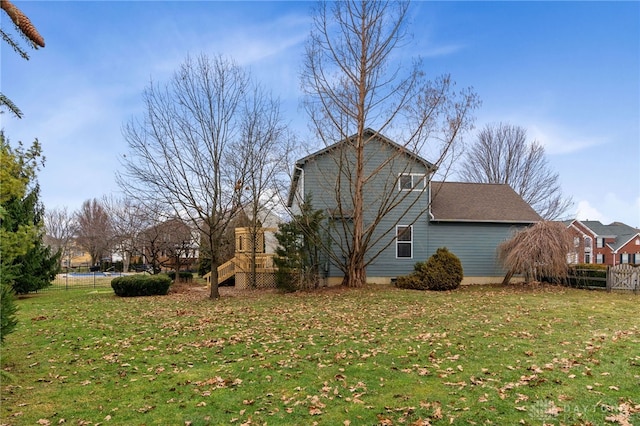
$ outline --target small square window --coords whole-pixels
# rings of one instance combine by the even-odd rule
[[[412,175],[401,175],[399,178],[399,184],[400,190],[412,190],[413,188],[413,182]]]
[[[401,191],[405,191],[422,190],[426,188],[425,176],[420,174],[401,174],[398,178],[398,189]]]

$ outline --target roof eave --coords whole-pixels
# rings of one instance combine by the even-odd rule
[[[299,181],[302,169],[302,165],[305,163],[295,162],[294,170],[287,200],[287,207],[292,208],[295,195],[297,189],[298,181]]]
[[[475,223],[490,223],[511,224],[533,224],[539,222],[538,220],[502,220],[480,219],[440,219],[431,217],[430,222],[448,222],[452,223],[452,222]]]

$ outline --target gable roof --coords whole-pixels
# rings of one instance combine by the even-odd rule
[[[619,235],[632,234],[639,232],[639,230],[623,223],[619,222],[614,222],[608,225],[604,225],[599,221],[594,221],[584,220],[579,222],[585,226],[590,229],[597,235],[601,237],[608,237],[606,236],[614,237]]]
[[[344,139],[315,152],[304,157],[296,161],[293,173],[291,185],[288,196],[287,205],[291,207],[302,169],[306,163],[320,156],[340,148],[341,146],[354,139],[357,135],[353,135]],[[375,139],[384,143],[415,161],[423,165],[427,170],[436,171],[436,166],[405,147],[395,142],[383,135],[367,127],[363,134],[368,140]]]
[[[515,192],[509,185],[503,184],[470,183],[452,182],[437,182],[433,181],[431,189],[432,198],[431,213],[432,221],[469,222],[520,223],[534,223],[542,220],[538,213]]]
[[[640,236],[640,230],[620,222],[614,222],[608,225],[604,225],[600,221],[578,220],[572,220],[570,225],[576,223],[591,231],[594,236],[598,238],[605,238],[614,239],[613,243],[608,241],[607,245],[612,249],[614,253],[624,246],[637,236]]]
[[[636,238],[640,238],[640,231],[634,233],[630,233],[619,235],[614,243],[607,244],[612,248],[614,252],[616,252],[625,246],[630,242]]]

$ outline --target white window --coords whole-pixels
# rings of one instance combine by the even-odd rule
[[[400,174],[398,178],[398,190],[401,191],[424,190],[426,186],[426,179],[425,175],[421,174]]]
[[[604,262],[604,254],[600,253],[596,254],[596,263],[599,264],[603,264]]]
[[[629,263],[629,254],[627,253],[622,253],[620,256],[620,263],[625,264]]]
[[[584,263],[589,264],[591,263],[591,254],[589,252],[585,252],[584,257]]]
[[[574,247],[579,247],[580,243],[580,238],[578,237],[574,237]]]
[[[584,244],[585,252],[590,252],[592,247],[592,238],[587,236],[586,236],[584,238]]]
[[[603,248],[604,246],[604,238],[599,237],[597,238],[596,239],[596,247],[599,248]]]
[[[397,258],[412,258],[413,234],[412,230],[412,226],[402,226],[400,225],[396,227],[396,254]]]

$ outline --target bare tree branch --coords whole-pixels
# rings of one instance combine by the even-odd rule
[[[412,60],[408,66],[393,55],[407,41],[406,24],[408,3],[389,1],[375,2],[348,0],[330,3],[321,2],[315,10],[312,31],[308,41],[301,79],[302,87],[306,94],[304,105],[310,118],[311,126],[320,141],[327,146],[342,140],[343,145],[330,153],[336,168],[323,177],[323,185],[327,193],[335,194],[334,205],[337,217],[350,219],[325,222],[325,233],[331,237],[324,243],[326,251],[344,274],[344,284],[351,286],[362,286],[366,281],[366,269],[393,241],[395,226],[412,210],[411,222],[417,220],[415,214],[426,214],[429,208],[420,204],[416,191],[395,191],[400,173],[411,173],[411,162],[406,161],[406,155],[424,154],[433,161],[434,168],[425,173],[422,191],[427,191],[432,174],[437,167],[447,165],[461,134],[472,126],[472,112],[480,104],[476,95],[470,88],[456,93],[453,83],[448,75],[432,80],[425,79],[421,60]],[[365,148],[383,133],[394,133],[401,146],[385,153],[386,159],[381,162]],[[372,137],[366,132],[369,127],[377,133]],[[384,223],[390,217],[394,217],[395,223]],[[389,174],[390,168],[398,172]]]
[[[460,170],[461,179],[468,182],[508,184],[545,219],[550,220],[559,219],[573,203],[570,198],[565,198],[561,191],[558,173],[554,173],[549,167],[545,154],[544,147],[536,141],[528,142],[525,128],[504,123],[487,124],[479,133],[476,142],[466,154]]]
[[[255,93],[251,92],[251,81],[246,72],[232,61],[219,56],[212,58],[202,55],[195,58],[187,57],[168,84],[163,86],[151,82],[143,96],[146,114],[143,118],[129,121],[122,131],[129,146],[129,154],[123,160],[124,169],[117,177],[119,185],[127,195],[145,203],[152,199],[163,203],[173,211],[173,215],[187,220],[202,236],[202,244],[211,252],[211,298],[218,298],[217,269],[222,260],[225,233],[240,209],[242,191],[247,172],[247,165],[232,160],[240,154],[239,147],[253,140],[243,140],[243,130],[247,123],[257,119],[251,114],[270,114],[276,103],[265,102],[257,109],[251,107]],[[266,133],[270,129],[260,129]]]
[[[76,242],[90,254],[91,258],[91,266],[96,266],[105,256],[109,254],[112,248],[113,236],[113,229],[110,217],[101,202],[96,199],[84,201],[79,211],[75,215],[75,219],[77,226]]]

